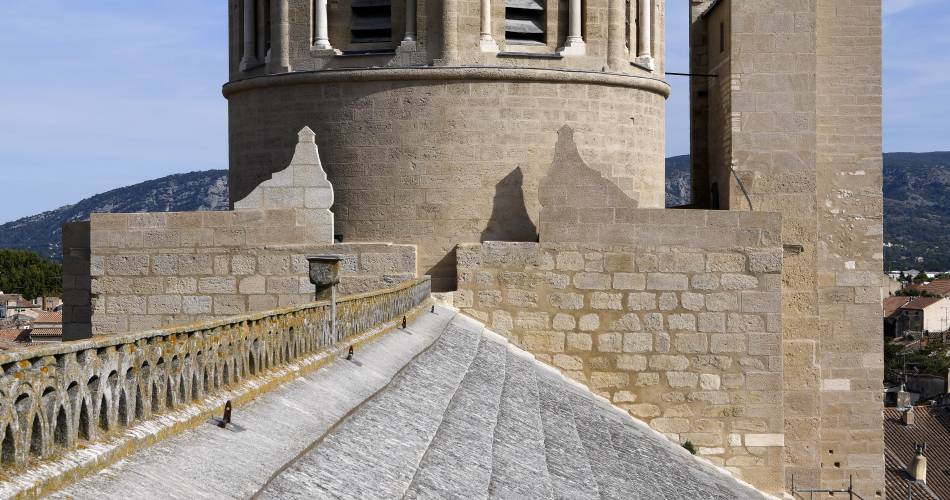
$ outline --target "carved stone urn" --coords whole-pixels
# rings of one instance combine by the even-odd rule
[[[343,257],[339,255],[318,255],[306,257],[309,263],[309,275],[310,281],[316,286],[316,300],[322,300],[329,299],[332,287],[340,283],[340,270]]]

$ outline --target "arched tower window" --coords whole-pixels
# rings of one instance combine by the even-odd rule
[[[259,44],[258,47],[258,61],[266,61],[271,49],[271,0],[258,0],[257,5],[258,35]]]
[[[239,13],[241,26],[240,39],[242,49],[241,70],[246,71],[257,67],[266,62],[268,56],[271,49],[271,34],[272,30],[271,11],[271,0],[243,0]]]
[[[391,0],[351,0],[351,43],[355,44],[370,43],[387,43],[392,41],[392,15]]]
[[[505,36],[507,44],[526,45],[546,45],[547,41],[546,16],[546,9],[545,0],[506,0],[505,19]]]

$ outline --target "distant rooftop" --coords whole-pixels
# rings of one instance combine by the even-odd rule
[[[915,443],[927,443],[928,472],[926,485],[919,484],[913,485],[913,498],[933,500],[950,499],[950,407],[915,406],[914,425],[904,425],[901,420],[902,410],[895,408],[884,408],[885,459],[887,498],[906,499],[912,478],[906,473],[907,467],[913,463]]]

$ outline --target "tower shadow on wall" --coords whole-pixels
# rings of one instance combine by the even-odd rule
[[[639,206],[638,200],[629,196],[611,180],[586,164],[581,156],[574,139],[574,130],[566,125],[558,129],[558,138],[555,148],[554,159],[545,177],[540,180],[538,193],[541,206],[540,225],[541,241],[581,241],[583,233],[591,229],[585,221],[588,216],[600,222],[612,223],[612,209],[633,209]]]
[[[491,215],[480,237],[480,242],[493,241],[533,242],[538,241],[537,228],[529,216],[525,202],[523,190],[524,174],[518,166],[496,184]]]

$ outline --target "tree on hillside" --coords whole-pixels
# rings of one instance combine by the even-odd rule
[[[45,260],[38,255],[32,252],[21,250],[0,249],[0,289],[6,293],[18,293],[30,300],[43,296],[53,296],[62,294],[62,269],[60,265]]]

